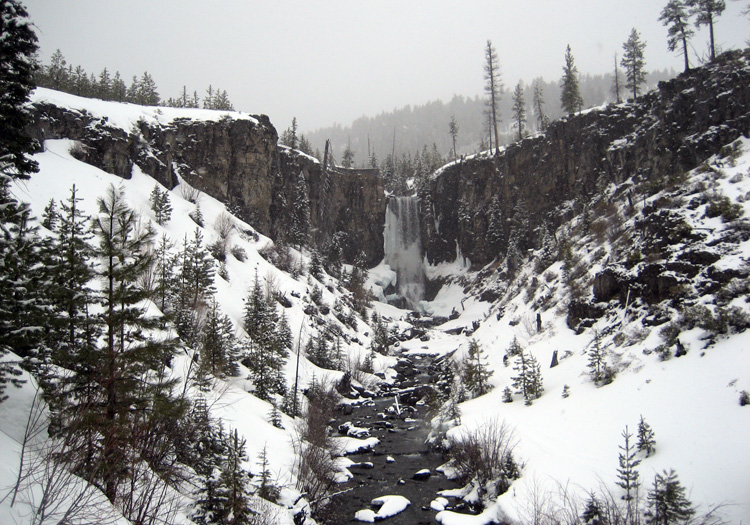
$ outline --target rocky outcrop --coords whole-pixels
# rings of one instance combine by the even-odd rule
[[[750,132],[750,50],[727,52],[710,65],[682,74],[633,102],[590,111],[552,123],[545,133],[509,145],[497,156],[481,156],[453,163],[436,174],[421,190],[423,244],[428,260],[433,263],[455,260],[458,252],[480,267],[503,255],[511,243],[519,254],[540,246],[543,232],[552,230],[577,211],[594,195],[611,184],[648,182],[658,185],[660,181],[695,167],[733,140]]]
[[[304,200],[309,206],[309,231],[311,240],[322,252],[335,239],[345,261],[352,263],[362,250],[367,261],[373,265],[382,260],[385,201],[382,181],[377,171],[330,169],[324,172],[317,160],[277,145],[277,132],[266,115],[234,118],[228,115],[217,120],[179,118],[163,124],[153,119],[141,119],[128,131],[112,125],[107,118],[97,118],[85,111],[62,107],[45,102],[31,104],[32,122],[27,131],[41,143],[45,140],[66,138],[78,141],[72,153],[79,159],[122,178],[130,178],[134,165],[169,188],[174,188],[181,180],[221,201],[237,216],[273,239],[286,239],[300,191],[300,176],[304,186]]]

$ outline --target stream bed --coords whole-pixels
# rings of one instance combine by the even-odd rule
[[[458,488],[458,483],[449,479],[435,470],[447,460],[440,451],[432,450],[425,441],[430,431],[427,415],[428,406],[425,400],[431,388],[428,367],[432,360],[431,356],[414,355],[400,359],[397,369],[399,374],[393,386],[398,390],[352,406],[338,415],[334,424],[334,429],[348,422],[359,428],[369,429],[369,434],[381,441],[372,449],[346,456],[355,463],[363,465],[348,467],[353,476],[349,482],[337,485],[336,491],[350,490],[333,498],[321,517],[316,518],[319,522],[328,524],[361,523],[354,518],[358,510],[369,509],[378,510],[370,505],[374,498],[389,495],[400,495],[410,500],[410,505],[402,512],[381,521],[390,524],[434,524],[437,511],[430,508],[431,502],[437,498],[439,491]],[[415,473],[429,469],[430,476],[425,479],[414,479]],[[397,410],[395,399],[397,395],[399,399]]]

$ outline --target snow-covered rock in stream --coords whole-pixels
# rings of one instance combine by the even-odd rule
[[[403,496],[397,495],[386,495],[372,500],[371,503],[374,506],[381,506],[377,512],[370,509],[365,509],[358,511],[355,515],[356,520],[364,522],[373,522],[385,519],[396,515],[402,512],[409,506],[411,502]]]

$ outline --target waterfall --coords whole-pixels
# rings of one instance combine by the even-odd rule
[[[396,272],[398,293],[412,309],[419,309],[419,302],[423,299],[425,289],[418,207],[418,197],[391,197],[388,202],[385,219],[384,242],[385,263],[389,265],[392,270]]]

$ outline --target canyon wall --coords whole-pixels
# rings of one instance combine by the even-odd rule
[[[724,53],[713,63],[659,84],[658,89],[640,97],[638,101],[591,110],[552,123],[544,133],[509,145],[498,155],[479,156],[455,162],[439,171],[421,186],[423,245],[428,259],[432,264],[454,260],[458,252],[479,267],[505,255],[511,243],[519,253],[539,246],[545,231],[553,231],[563,220],[580,211],[586,202],[611,184],[620,185],[660,182],[698,165],[737,137],[750,134],[750,50]]]

